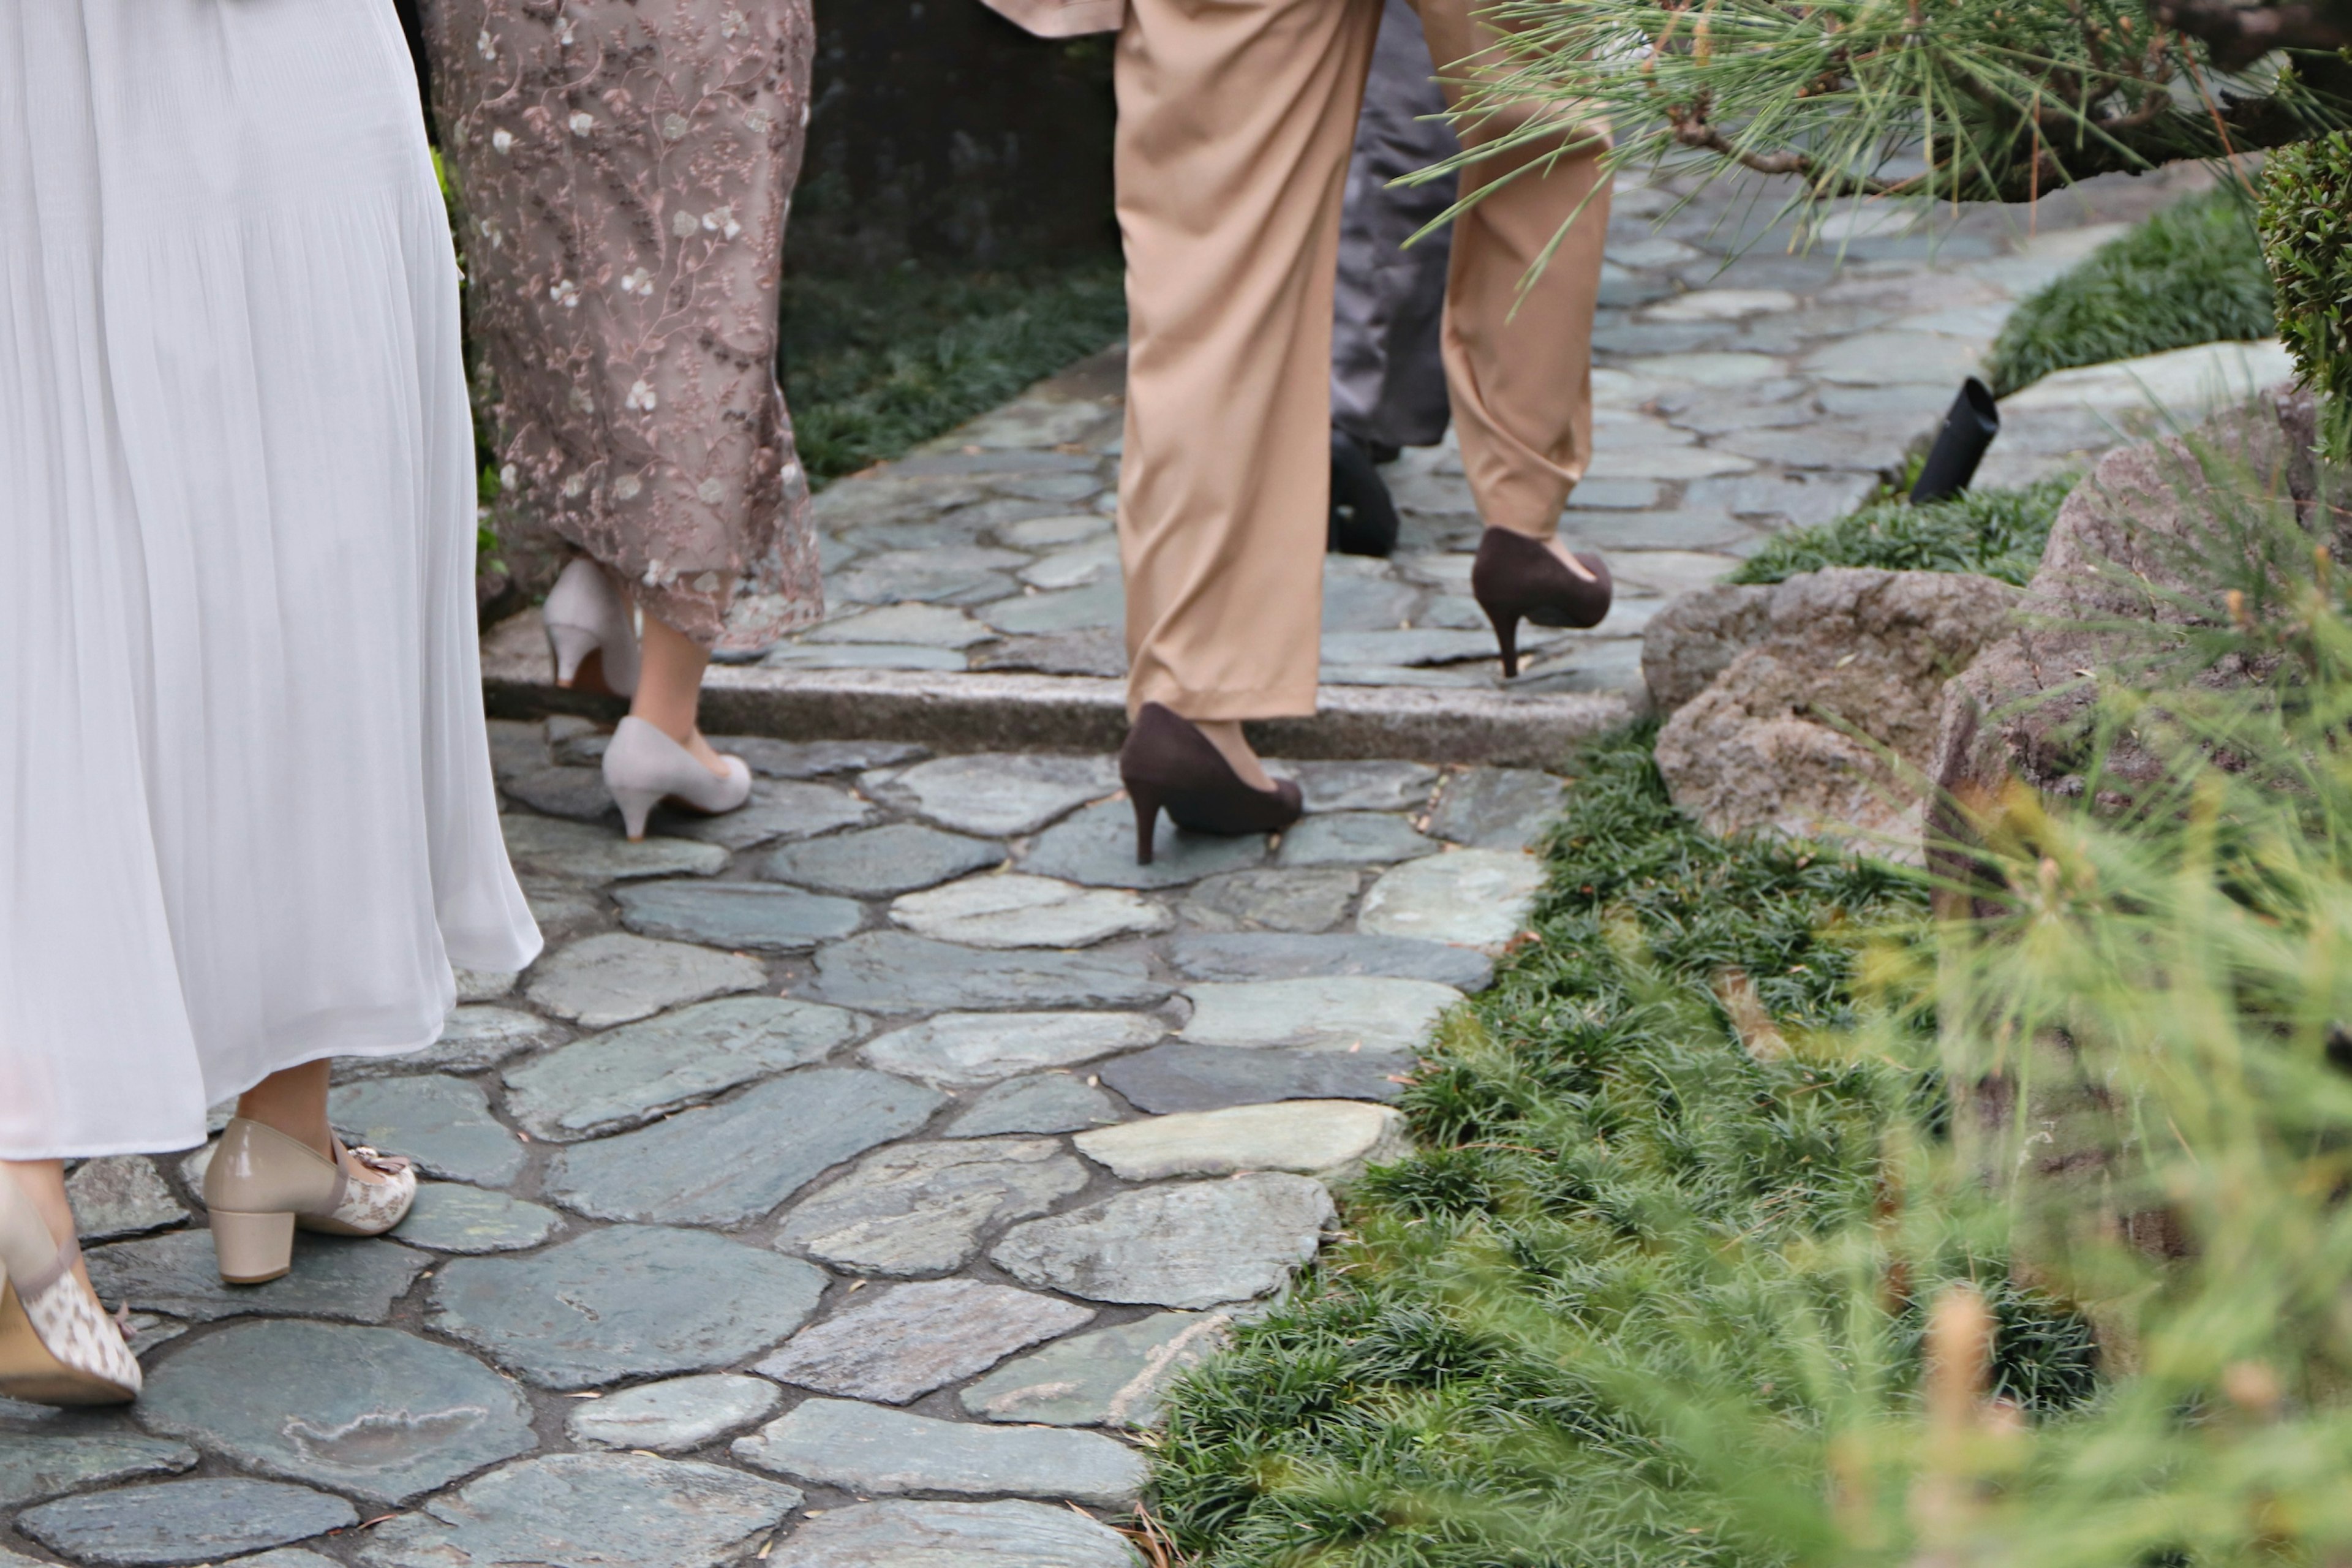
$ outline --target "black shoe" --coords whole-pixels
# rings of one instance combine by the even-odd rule
[[[1192,832],[1231,837],[1281,831],[1297,821],[1303,811],[1300,785],[1279,778],[1271,791],[1260,791],[1244,782],[1214,744],[1196,726],[1160,703],[1146,702],[1132,725],[1118,758],[1119,772],[1136,812],[1138,865],[1151,865],[1157,818],[1163,807],[1176,826]]]
[[[1331,434],[1330,511],[1328,549],[1335,552],[1383,558],[1392,554],[1401,526],[1396,509],[1370,453],[1350,435],[1334,427]]]

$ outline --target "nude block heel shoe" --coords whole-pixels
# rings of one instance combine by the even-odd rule
[[[330,1160],[295,1138],[249,1119],[233,1118],[205,1175],[205,1193],[222,1279],[233,1284],[259,1284],[288,1273],[297,1226],[328,1234],[367,1237],[382,1235],[400,1224],[414,1202],[417,1182],[408,1161],[364,1148],[346,1151],[338,1140],[331,1142],[336,1157]],[[346,1153],[385,1179],[380,1183],[354,1180],[341,1158]]]
[[[564,568],[544,603],[542,619],[553,655],[557,684],[626,697],[634,694],[639,679],[639,649],[629,606],[601,569],[586,558],[576,558]]]
[[[37,1208],[5,1173],[0,1173],[0,1395],[52,1405],[123,1404],[136,1397],[142,1384],[142,1371],[117,1326],[72,1269],[80,1254],[76,1241],[56,1245]]]
[[[627,837],[634,842],[644,838],[647,815],[659,803],[670,799],[703,814],[717,815],[735,810],[750,800],[752,773],[740,757],[722,756],[730,771],[724,777],[714,774],[680,743],[648,721],[632,716],[622,719],[604,752],[602,765],[607,788],[623,813]]]

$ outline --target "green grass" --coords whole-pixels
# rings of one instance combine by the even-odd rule
[[[1925,910],[1920,884],[1888,867],[1787,840],[1720,841],[1696,831],[1673,807],[1650,756],[1650,732],[1636,730],[1590,748],[1544,848],[1551,876],[1527,941],[1501,965],[1495,986],[1446,1023],[1403,1103],[1420,1153],[1368,1175],[1347,1200],[1348,1238],[1328,1250],[1292,1299],[1179,1388],[1160,1450],[1155,1509],[1202,1568],[1469,1568],[1753,1563],[1697,1517],[1659,1511],[1652,1489],[1672,1480],[1673,1445],[1590,1363],[1559,1353],[1558,1335],[1593,1336],[1669,1377],[1703,1359],[1712,1383],[1793,1394],[1805,1383],[1801,1352],[1771,1319],[1772,1288],[1805,1241],[1868,1216],[1880,1185],[1882,1131],[1895,1107],[1916,1108],[1933,1079],[1888,1062],[1744,1049],[1714,995],[1721,974],[1737,968],[1790,1040],[1852,1023],[1864,933],[1914,922]],[[1982,1267],[2002,1323],[1999,1381],[2030,1405],[2073,1404],[2090,1387],[2088,1333],[2076,1320],[2038,1307]],[[1559,1525],[1531,1541],[1530,1517]]]
[[[1004,402],[1023,388],[1115,342],[1126,327],[1122,269],[1116,255],[1004,272],[958,271],[910,263],[860,275],[786,276],[781,364],[801,458],[819,484],[897,455]]]
[[[1876,500],[1829,523],[1777,533],[1727,578],[1733,583],[1769,584],[1829,566],[1977,573],[2022,586],[2037,568],[2058,510],[2077,477],[2065,474],[2019,489],[1970,490],[1947,500],[1915,506],[1898,498]]]
[[[1987,361],[1987,378],[2000,397],[2058,370],[2148,354],[2211,342],[2262,339],[2273,331],[2273,286],[2247,201],[2227,186],[2182,200],[2144,220],[2022,302],[2010,318]]]

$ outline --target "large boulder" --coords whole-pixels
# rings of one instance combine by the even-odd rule
[[[1655,757],[1677,806],[1717,834],[1769,827],[1797,835],[1855,837],[1896,858],[1915,858],[1924,800],[1916,779],[1933,758],[1940,689],[2007,627],[2020,591],[1990,578],[1957,574],[1834,567],[1766,587],[1713,589],[1692,596],[1662,615],[1645,642],[1644,667],[1657,708],[1674,710],[1658,737]],[[1702,676],[1706,684],[1686,700],[1676,700]]]

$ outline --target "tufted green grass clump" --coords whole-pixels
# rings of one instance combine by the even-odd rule
[[[1966,491],[1947,500],[1914,505],[1898,498],[1873,501],[1830,523],[1776,533],[1728,577],[1735,584],[1769,584],[1828,566],[1977,573],[2022,586],[2037,569],[2058,510],[2075,482],[2075,476],[2063,474],[2021,488]]]
[[[2334,461],[2352,460],[2352,135],[2338,132],[2278,152],[2264,165],[2260,214],[2263,247],[2278,291],[2281,337],[2297,363],[2301,377],[2321,395],[2321,447]]]

